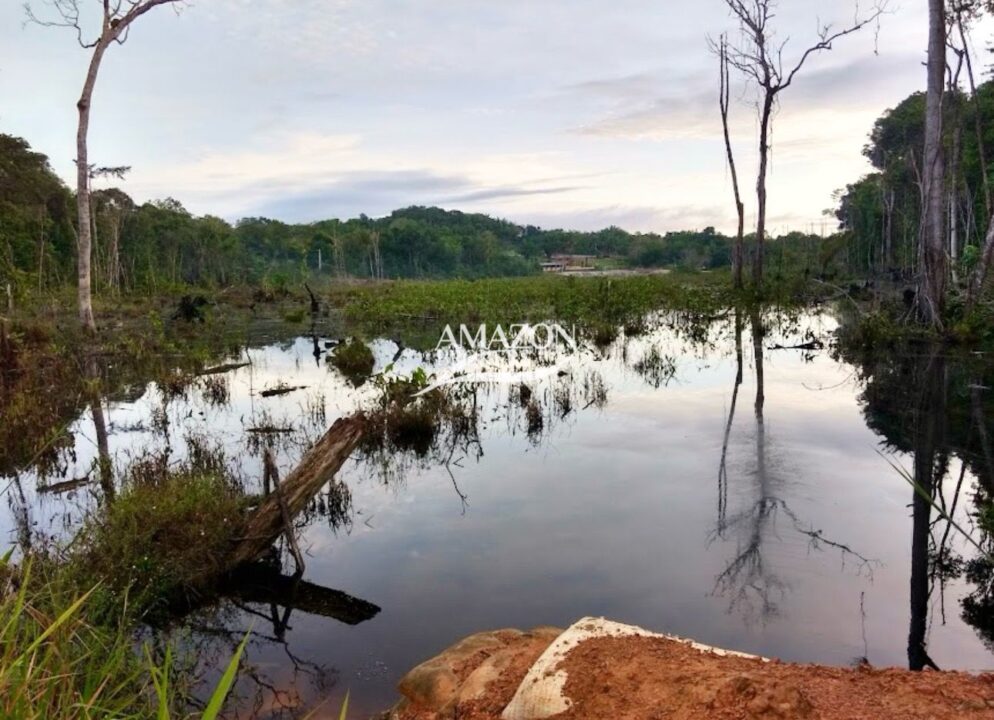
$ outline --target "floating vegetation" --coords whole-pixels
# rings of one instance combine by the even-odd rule
[[[528,437],[534,441],[541,437],[544,427],[544,416],[541,405],[533,397],[527,404],[525,408],[526,430]]]
[[[595,326],[589,333],[591,339],[595,346],[602,349],[614,343],[618,336],[618,327],[612,324],[604,323]]]
[[[355,338],[351,338],[336,346],[329,357],[329,361],[351,382],[357,387],[366,381],[372,373],[375,361],[372,351],[366,344]]]

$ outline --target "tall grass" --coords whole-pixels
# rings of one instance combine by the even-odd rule
[[[9,553],[0,562],[0,716],[6,720],[71,720],[151,718],[162,720],[185,717],[184,698],[170,678],[173,666],[171,649],[166,650],[164,659],[157,664],[146,646],[143,657],[137,653],[129,627],[124,623],[111,627],[88,622],[86,610],[96,588],[76,597],[68,593],[67,586],[59,577],[46,576],[36,570],[35,561],[27,560],[20,569],[11,566]],[[207,720],[217,719],[235,679],[247,637],[238,648],[200,717]]]

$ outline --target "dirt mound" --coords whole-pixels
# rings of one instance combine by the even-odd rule
[[[680,642],[654,637],[593,638],[579,644],[558,667],[569,675],[564,690],[572,705],[555,719],[635,720],[708,718],[718,720],[821,720],[901,718],[912,719],[994,718],[994,675],[975,676],[957,672],[911,672],[899,669],[841,668],[725,656],[700,651]],[[394,720],[440,720],[457,716],[461,720],[497,720],[534,661],[555,638],[551,632],[502,631],[473,636],[415,670],[400,684],[406,698],[390,716]]]

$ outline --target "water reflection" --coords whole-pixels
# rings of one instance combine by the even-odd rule
[[[912,469],[906,472],[911,494],[910,617],[907,646],[907,665],[914,670],[955,664],[955,658],[933,659],[929,651],[929,635],[935,613],[941,626],[951,621],[947,614],[947,595],[961,577],[974,586],[972,591],[961,594],[962,617],[989,645],[994,605],[990,601],[990,525],[978,520],[977,513],[991,498],[992,468],[987,420],[991,413],[991,367],[984,357],[970,354],[951,356],[948,348],[921,343],[904,351],[868,355],[842,353],[859,369],[864,386],[862,397],[867,424],[881,435],[889,451],[912,454]],[[983,552],[970,552],[977,544]]]
[[[980,358],[949,357],[930,347],[865,355],[844,347],[822,351],[836,325],[830,315],[731,310],[709,319],[662,314],[616,332],[572,358],[563,375],[524,384],[462,386],[442,405],[371,433],[345,466],[291,522],[300,558],[285,533],[266,560],[235,579],[224,602],[194,610],[172,634],[201,657],[203,668],[218,667],[254,623],[249,672],[238,685],[245,716],[294,716],[302,706],[349,689],[359,712],[380,710],[393,699],[393,684],[404,671],[461,636],[483,628],[569,623],[582,614],[600,613],[728,647],[795,660],[843,663],[863,654],[878,663],[987,668],[994,630],[994,568],[920,495],[909,487],[875,452],[880,439],[936,504],[991,548],[976,515],[979,499],[990,497],[994,475],[989,434],[991,367]],[[155,370],[154,381],[114,383],[109,372],[60,419],[69,429],[48,462],[14,474],[2,527],[24,543],[40,536],[66,536],[142,462],[223,464],[249,494],[269,494],[333,420],[370,405],[379,390],[375,378],[356,387],[325,360],[338,339],[313,326],[305,337],[218,358],[214,368]],[[370,342],[376,374],[392,364],[398,376],[445,365],[444,356],[416,351],[400,339]],[[109,483],[70,484],[79,477],[100,478],[110,466]],[[281,384],[305,390],[265,396]]]
[[[755,379],[754,418],[755,457],[752,470],[745,475],[751,477],[752,497],[743,508],[729,517],[727,513],[728,483],[727,455],[739,389],[743,375],[742,325],[740,311],[736,309],[734,315],[736,372],[727,424],[725,428],[719,468],[718,517],[712,540],[734,537],[737,543],[736,552],[715,579],[713,593],[728,598],[729,611],[736,611],[748,622],[756,621],[767,622],[779,613],[781,604],[790,589],[790,583],[782,578],[775,565],[764,560],[764,545],[780,540],[778,521],[781,515],[789,522],[789,529],[807,538],[812,550],[830,549],[839,553],[843,561],[857,574],[865,573],[871,580],[874,566],[880,562],[867,557],[841,542],[827,538],[822,531],[808,525],[788,506],[786,472],[782,461],[770,459],[768,432],[764,417],[766,404],[763,320],[756,311],[749,313]]]

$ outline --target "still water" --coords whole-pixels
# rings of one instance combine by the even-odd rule
[[[909,665],[909,631],[921,638],[938,667],[977,670],[994,668],[994,659],[982,633],[964,620],[964,598],[984,598],[985,583],[967,579],[965,567],[978,552],[925,503],[913,523],[914,489],[890,463],[934,477],[936,496],[976,538],[974,497],[989,467],[984,460],[990,392],[982,381],[986,367],[927,351],[844,360],[830,347],[837,320],[828,312],[793,317],[737,318],[730,313],[702,327],[667,317],[647,334],[585,349],[568,360],[569,373],[534,382],[531,389],[542,410],[540,428],[522,407],[515,387],[492,384],[475,389],[479,425],[471,439],[442,433],[420,453],[357,454],[338,475],[352,496],[333,511],[325,494],[299,521],[308,582],[366,601],[362,611],[315,614],[242,598],[192,616],[172,634],[210,663],[223,661],[251,626],[250,670],[238,683],[244,715],[275,716],[328,697],[331,717],[348,689],[355,718],[384,709],[396,700],[395,684],[407,670],[469,633],[501,627],[566,626],[583,615],[602,615],[719,646],[788,660],[845,665],[865,656],[873,665]],[[357,388],[326,362],[324,338],[304,338],[247,349],[239,356],[219,360],[249,364],[212,378],[226,388],[227,399],[213,396],[202,382],[171,398],[153,383],[104,404],[111,456],[119,472],[138,456],[169,450],[171,459],[181,460],[192,442],[221,445],[246,486],[258,485],[264,445],[271,443],[284,474],[333,420],[364,404],[375,392],[368,383]],[[9,492],[3,531],[13,541],[21,533],[65,535],[100,495],[94,484],[63,493],[38,493],[40,485],[87,475],[98,452],[92,417],[86,412],[71,424],[74,446],[55,477],[24,477],[21,493]],[[381,339],[372,343],[378,371],[438,370],[448,361]],[[261,396],[281,383],[300,388],[282,396]],[[259,426],[291,431],[276,435],[248,431]],[[975,625],[987,617],[967,600]],[[914,528],[925,542],[912,549]]]

